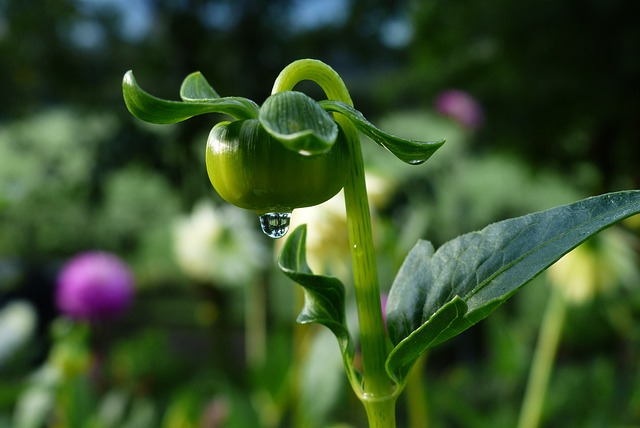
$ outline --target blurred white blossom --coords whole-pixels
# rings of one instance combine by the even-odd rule
[[[291,219],[290,231],[303,224],[307,224],[306,254],[309,265],[314,272],[321,274],[330,274],[340,276],[348,276],[351,260],[348,236],[347,222],[343,191],[340,191],[337,195],[320,205],[294,210]],[[373,173],[367,173],[365,178],[372,217],[376,217],[376,209],[382,208],[387,202],[393,190],[393,183]],[[377,223],[374,218],[372,225],[375,239]],[[283,239],[278,245],[285,244]]]
[[[241,286],[254,282],[267,261],[269,252],[265,245],[261,234],[257,216],[251,216],[249,213],[228,205],[217,207],[210,201],[200,201],[194,208],[191,214],[177,221],[174,230],[174,249],[178,264],[188,276],[198,281],[211,282],[217,285],[229,287]]]
[[[33,334],[35,330],[37,317],[36,312],[30,304],[24,301],[14,301],[4,306],[0,312],[0,368],[6,361],[26,344]]]

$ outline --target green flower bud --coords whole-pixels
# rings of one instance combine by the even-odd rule
[[[223,199],[236,206],[253,211],[260,215],[267,213],[288,213],[297,208],[317,205],[329,199],[339,192],[344,185],[348,166],[348,150],[345,138],[341,131],[335,144],[327,153],[308,156],[302,155],[286,148],[277,140],[270,136],[257,119],[249,119],[217,123],[210,132],[206,149],[206,164],[208,175],[213,186]]]

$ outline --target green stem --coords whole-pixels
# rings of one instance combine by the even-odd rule
[[[518,428],[534,428],[539,426],[545,398],[552,369],[563,326],[567,308],[565,299],[561,292],[553,286],[551,292],[544,315],[532,364],[518,423]]]
[[[413,367],[411,375],[407,379],[406,387],[407,407],[407,412],[408,426],[426,428],[429,426],[429,415],[427,399],[427,393],[425,384],[426,380],[424,375],[425,371],[426,361],[428,353],[424,352],[418,359]]]
[[[335,119],[343,130],[347,138],[350,158],[350,166],[344,190],[349,236],[353,266],[355,291],[360,329],[360,337],[362,360],[362,386],[354,385],[354,389],[363,403],[367,413],[370,427],[380,427],[391,428],[395,427],[395,403],[398,392],[385,370],[385,363],[387,356],[387,346],[381,305],[375,254],[373,244],[370,213],[365,182],[364,167],[359,136],[352,124],[341,115],[336,115]],[[283,70],[276,80],[272,93],[290,90],[300,81],[309,80],[318,84],[330,100],[338,100],[353,107],[353,102],[342,80],[336,72],[326,64],[316,60],[304,59],[292,63]]]

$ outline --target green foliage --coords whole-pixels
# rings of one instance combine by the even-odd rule
[[[199,101],[208,101],[220,98],[220,95],[217,93],[200,72],[193,72],[184,79],[180,89],[180,98],[184,101],[198,102]]]
[[[345,311],[345,287],[337,278],[313,274],[307,263],[305,254],[306,228],[304,224],[291,233],[281,253],[278,263],[281,270],[292,280],[304,287],[305,295],[305,304],[297,320],[300,324],[317,323],[327,326],[336,336],[345,360],[352,361],[355,350],[346,322]]]
[[[405,138],[400,138],[382,131],[369,122],[361,113],[343,102],[332,100],[320,101],[321,106],[328,111],[337,112],[345,116],[358,130],[378,144],[388,150],[401,160],[412,165],[416,165],[424,162],[432,156],[434,152],[444,144],[444,139],[439,141],[427,141],[409,140]]]
[[[265,101],[260,110],[259,118],[261,124],[268,133],[290,150],[307,155],[312,155],[326,153],[332,148],[338,136],[338,127],[334,120],[311,98],[301,92],[291,91],[284,91],[272,95]]]
[[[249,119],[257,117],[258,108],[253,102],[245,98],[233,97],[200,99],[200,96],[213,96],[218,95],[213,89],[205,85],[204,78],[198,78],[199,74],[191,75],[186,78],[180,90],[181,95],[187,98],[183,101],[174,101],[164,100],[151,95],[145,91],[138,85],[133,73],[130,71],[125,74],[122,84],[122,90],[127,107],[133,115],[144,121],[157,124],[168,124],[180,122],[197,115],[212,113],[220,113],[227,114],[237,119]],[[198,98],[193,101],[192,96]]]
[[[184,79],[180,91],[183,102],[160,99],[141,89],[131,71],[127,71],[123,79],[122,86],[124,100],[130,112],[139,119],[150,123],[161,124],[177,123],[198,115],[210,113],[221,113],[229,115],[238,120],[259,118],[261,126],[272,136],[289,149],[306,155],[323,154],[331,149],[338,135],[338,126],[325,111],[337,112],[344,116],[361,132],[405,162],[412,164],[420,164],[427,160],[445,141],[427,141],[407,140],[384,132],[374,126],[358,111],[343,102],[332,100],[327,100],[317,103],[305,94],[295,91],[284,91],[271,95],[260,108],[253,101],[239,97],[230,97],[220,98],[216,92],[199,72],[192,73]]]
[[[97,214],[98,233],[100,241],[111,248],[125,247],[138,240],[144,242],[154,238],[148,237],[160,229],[170,232],[166,225],[172,222],[180,211],[179,200],[170,185],[163,176],[150,173],[141,168],[132,167],[122,169],[111,174],[104,181],[103,209]]]
[[[604,228],[640,212],[640,191],[630,191],[603,195],[560,207],[514,219],[506,220],[491,225],[479,232],[464,235],[444,244],[436,253],[428,242],[420,241],[407,258],[391,290],[387,306],[387,324],[392,341],[396,344],[386,363],[391,377],[402,383],[416,359],[425,351],[460,333],[487,316],[521,287],[573,248]]]
[[[181,334],[170,336],[181,348],[199,350],[192,337],[205,329],[216,356],[204,353],[188,368],[210,386],[231,372],[229,384],[211,389],[194,386],[185,375],[172,380],[175,405],[154,382],[162,363],[145,373],[149,382],[132,391],[113,390],[104,380],[89,386],[100,394],[96,419],[112,426],[162,426],[206,410],[204,397],[228,404],[228,426],[261,426],[252,413],[256,404],[267,402],[286,414],[295,364],[288,375],[272,375],[283,392],[275,405],[242,376],[238,296],[215,290],[201,291],[197,279],[188,282],[208,304],[178,303],[171,294],[184,285],[173,265],[171,226],[176,212],[204,197],[219,202],[202,180],[202,126],[211,116],[176,127],[159,128],[131,121],[114,86],[129,66],[165,96],[185,70],[203,70],[221,93],[240,93],[258,101],[286,59],[312,55],[339,66],[357,105],[369,117],[401,109],[375,124],[402,137],[447,136],[447,143],[426,168],[407,168],[382,153],[366,166],[385,181],[384,203],[374,208],[383,288],[388,288],[402,258],[418,237],[427,237],[435,245],[494,221],[531,212],[614,188],[638,187],[637,115],[638,47],[637,4],[631,0],[586,2],[578,9],[572,2],[414,2],[408,5],[385,2],[347,2],[331,20],[308,24],[296,21],[301,2],[282,0],[246,4],[234,1],[147,2],[145,8],[154,21],[152,30],[140,21],[132,34],[129,17],[141,16],[133,3],[121,8],[103,2],[34,0],[30,2],[0,1],[0,80],[4,82],[0,121],[0,292],[29,293],[24,280],[46,266],[46,277],[33,280],[43,325],[51,315],[41,298],[50,289],[51,264],[79,249],[104,245],[129,255],[143,284],[161,285],[169,297],[129,316],[126,325],[100,326],[109,337],[105,343],[110,350],[127,335],[151,325],[164,327],[170,318]],[[543,275],[535,287],[527,287],[480,325],[430,351],[426,382],[432,426],[512,426],[532,339],[540,310],[530,300],[546,289]],[[640,405],[636,366],[638,301],[635,289],[597,300],[567,327],[555,384],[548,400],[547,421],[568,426],[637,425]],[[448,87],[467,89],[483,104],[487,119],[479,134],[467,134],[428,110],[435,93]],[[263,274],[269,295],[269,335],[288,335],[294,292],[270,271]],[[9,415],[21,380],[48,343],[38,335],[17,369],[1,379],[0,426],[14,426]],[[198,72],[181,87],[180,99],[197,103],[221,97]],[[270,353],[269,364],[290,365],[291,344],[285,341]],[[332,411],[359,427],[351,401],[340,400]],[[410,44],[390,46],[385,40],[404,30]],[[198,364],[231,368],[208,377],[200,373]],[[191,324],[205,312],[216,322],[205,327]],[[158,349],[152,345],[140,361],[155,361]],[[121,405],[122,414],[108,417],[115,404]],[[184,358],[176,356],[167,366],[180,364]],[[594,318],[593,309],[609,313]]]
[[[114,117],[99,115],[81,115],[71,110],[52,110],[30,118],[0,127],[0,194],[6,202],[5,208],[0,211],[0,253],[5,254],[33,255],[58,251],[63,253],[67,247],[88,245],[86,238],[90,235],[91,225],[86,215],[89,210],[89,199],[92,193],[92,184],[99,144],[112,138],[117,127]]]

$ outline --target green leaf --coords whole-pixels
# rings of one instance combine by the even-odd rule
[[[184,80],[180,89],[180,96],[183,101],[206,101],[221,98],[200,72],[194,72],[187,76]]]
[[[333,100],[323,100],[318,103],[325,110],[342,114],[361,132],[370,138],[375,142],[388,150],[401,160],[407,163],[414,165],[421,164],[431,157],[435,151],[443,145],[445,141],[444,139],[437,141],[421,141],[404,139],[384,132],[378,129],[365,118],[362,113],[345,103]]]
[[[306,225],[301,225],[293,231],[284,246],[278,261],[279,267],[284,274],[304,288],[305,300],[304,306],[297,320],[300,324],[319,323],[329,328],[337,337],[342,350],[346,350],[350,342],[350,337],[346,323],[345,308],[345,287],[337,278],[318,275],[314,275],[307,263],[305,247],[306,241]]]
[[[209,113],[219,113],[226,114],[236,119],[245,119],[258,118],[258,107],[253,101],[239,97],[230,97],[211,99],[200,101],[173,101],[160,99],[146,92],[137,83],[132,72],[128,70],[123,79],[123,94],[126,106],[131,113],[140,120],[157,124],[167,124],[176,123],[198,115]],[[187,89],[187,95],[191,96],[197,94],[196,90]],[[201,84],[200,93],[206,93]]]
[[[290,150],[307,155],[320,154],[328,152],[336,141],[338,134],[338,126],[330,115],[318,105],[316,101],[301,92],[291,91],[285,91],[273,94],[265,101],[260,110],[259,120],[268,133]]]
[[[305,298],[304,306],[297,319],[299,324],[315,323],[322,324],[331,330],[337,338],[347,368],[352,367],[354,348],[346,322],[345,309],[345,287],[337,278],[313,274],[307,263],[305,250],[306,238],[306,225],[301,225],[293,231],[285,244],[279,257],[278,264],[281,271],[291,279],[303,287]]]
[[[590,198],[567,205],[492,224],[480,231],[466,234],[446,243],[435,252],[429,242],[421,241],[411,250],[394,281],[387,303],[387,326],[391,340],[396,345],[387,359],[387,371],[396,381],[403,382],[416,359],[425,351],[453,337],[486,317],[524,285],[568,252],[603,229],[632,215],[640,213],[640,191],[623,191]]]

